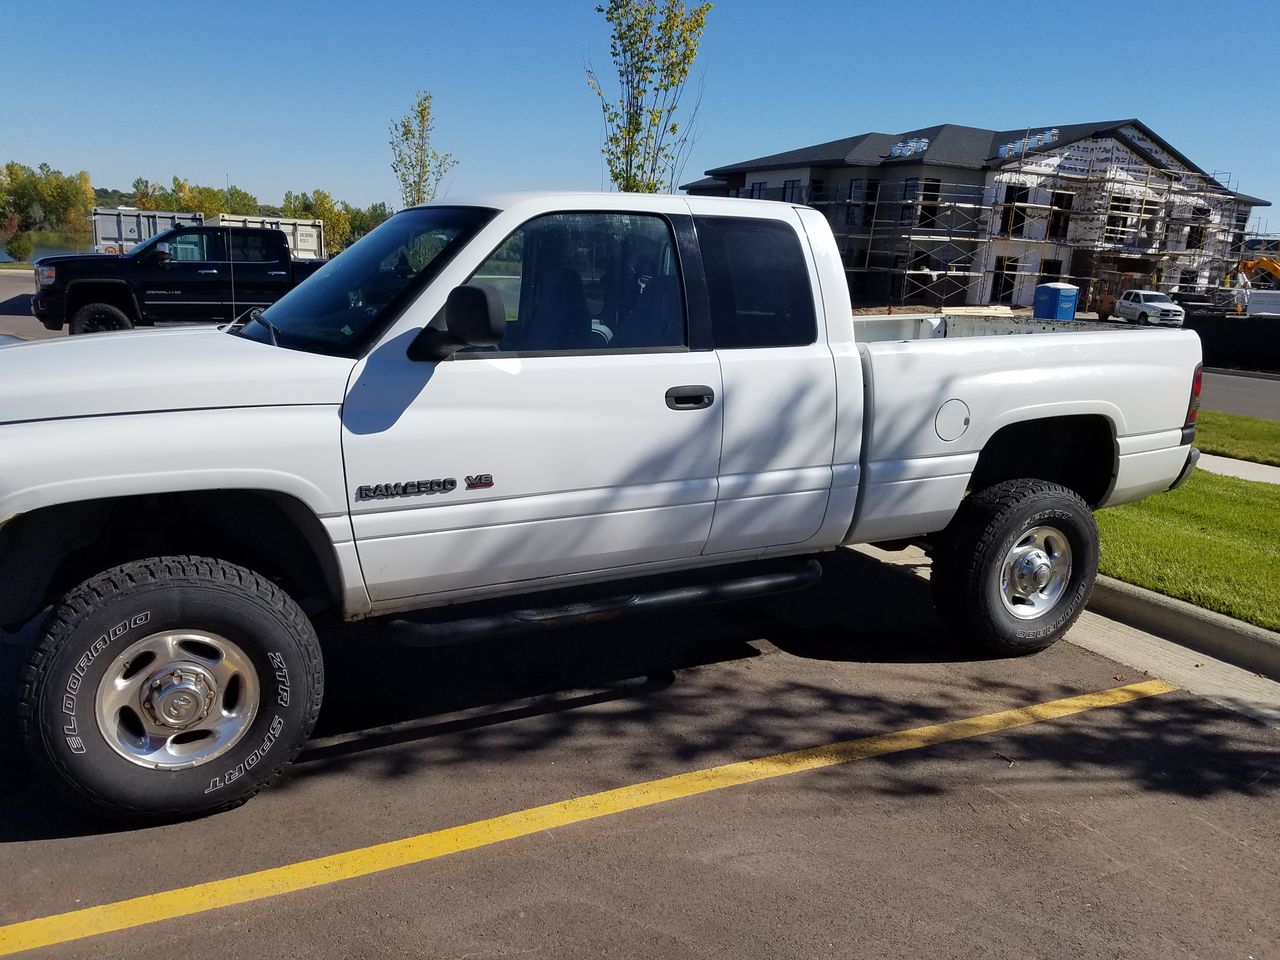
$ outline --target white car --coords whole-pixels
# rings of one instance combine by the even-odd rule
[[[1156,291],[1140,290],[1127,290],[1116,300],[1114,314],[1124,320],[1144,325],[1182,326],[1185,318],[1184,308],[1173,301],[1168,294]]]
[[[386,617],[387,635],[429,646],[573,622],[596,623],[625,612],[801,588],[823,571],[814,555],[858,542],[923,541],[932,552],[934,601],[958,640],[1007,656],[1043,649],[1069,629],[1088,601],[1098,564],[1094,510],[1172,489],[1194,470],[1201,343],[1191,332],[1094,330],[933,315],[853,319],[844,267],[827,219],[813,208],[751,200],[615,193],[497,195],[402,210],[256,317],[231,326],[109,333],[0,347],[0,627],[39,620],[19,692],[21,725],[36,760],[92,801],[126,814],[189,815],[242,804],[300,751],[319,713],[325,670],[315,624]],[[393,647],[367,650],[396,672]]]

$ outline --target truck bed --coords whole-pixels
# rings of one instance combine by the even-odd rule
[[[986,316],[963,314],[925,313],[919,314],[853,316],[856,338],[860,342],[902,341],[1049,333],[1085,333],[1103,330],[1134,330],[1133,325],[1087,321],[1052,321],[1010,316]]]
[[[1104,423],[1114,440],[1116,462],[1111,487],[1093,506],[1126,502],[1166,488],[1187,458],[1181,430],[1190,397],[1192,372],[1201,355],[1197,336],[1188,331],[1107,324],[932,314],[856,317],[853,322],[864,377],[862,491],[851,540],[862,541],[908,537],[944,527],[961,500],[981,451],[1002,428],[1020,421],[1064,417],[1088,417]]]

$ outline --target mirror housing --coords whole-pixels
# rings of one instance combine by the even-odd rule
[[[171,248],[167,242],[158,242],[153,252],[153,257],[156,263],[162,267],[167,267],[172,260]]]
[[[445,330],[426,326],[409,346],[408,355],[411,360],[443,360],[464,347],[496,345],[506,332],[505,306],[500,293],[492,287],[468,284],[454,288],[449,294],[444,308]]]

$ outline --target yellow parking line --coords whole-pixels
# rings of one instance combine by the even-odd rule
[[[983,735],[1167,693],[1177,688],[1163,681],[1153,680],[991,714],[789,752],[686,773],[544,805],[485,820],[260,871],[26,921],[0,926],[0,956],[85,938],[352,879],[576,823],[753,782],[967,738]]]

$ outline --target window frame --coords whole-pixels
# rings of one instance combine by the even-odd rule
[[[694,299],[691,295],[693,270],[690,253],[697,251],[692,215],[647,211],[589,208],[546,210],[530,216],[508,231],[496,245],[486,252],[468,276],[468,281],[497,250],[515,234],[534,221],[551,216],[581,215],[646,216],[662,220],[670,231],[680,292],[684,305],[686,341],[685,345],[617,348],[603,347],[565,349],[505,351],[499,350],[457,351],[441,362],[460,360],[533,359],[552,357],[619,356],[647,354],[682,354],[710,350],[710,316],[703,310],[695,317]],[[697,281],[705,288],[700,258],[696,266]],[[443,311],[427,325],[443,328]]]

